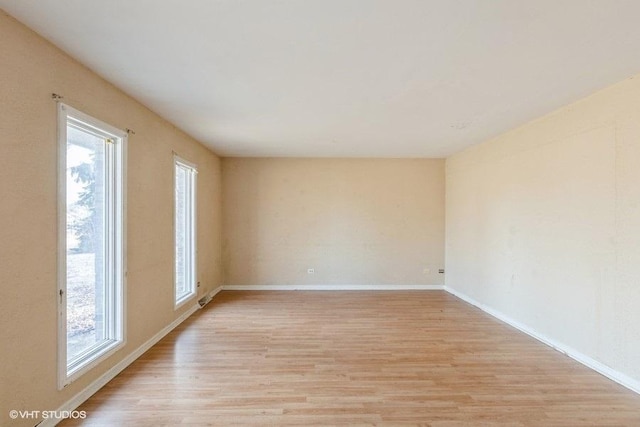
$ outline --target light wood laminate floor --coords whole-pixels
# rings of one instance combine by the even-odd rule
[[[236,292],[224,291],[109,383],[78,409],[88,411],[84,425],[122,426],[341,425],[510,426],[640,426],[640,396],[632,392],[443,291],[355,292]],[[67,420],[61,426],[78,425],[77,421]]]

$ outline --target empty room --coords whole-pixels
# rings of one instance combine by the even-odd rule
[[[0,165],[0,426],[409,426],[640,426],[640,0],[129,0],[0,0],[0,127],[2,134]]]

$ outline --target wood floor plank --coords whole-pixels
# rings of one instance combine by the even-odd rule
[[[239,292],[223,291],[209,304],[157,344],[79,408],[88,412],[86,420],[67,420],[59,425],[117,426],[344,425],[417,425],[438,427],[467,426],[640,426],[640,396],[450,295],[441,291],[327,292]]]

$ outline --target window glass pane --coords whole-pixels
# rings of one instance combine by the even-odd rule
[[[189,286],[188,270],[189,268],[187,259],[188,253],[188,244],[189,235],[187,227],[187,218],[188,214],[187,209],[188,205],[187,198],[187,187],[188,173],[186,169],[177,165],[176,170],[175,197],[175,213],[176,217],[175,222],[175,249],[176,253],[175,260],[176,263],[175,268],[176,275],[175,279],[176,287],[176,300],[180,299],[190,292]]]
[[[195,182],[196,170],[182,163],[176,159],[175,166],[175,300],[177,305],[185,301],[196,293],[195,278]]]
[[[105,308],[104,296],[105,290],[105,144],[104,139],[70,124],[67,128],[66,177],[66,211],[67,301],[67,364],[105,339],[105,326],[104,322]]]

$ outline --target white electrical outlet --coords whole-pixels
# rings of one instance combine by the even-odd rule
[[[308,274],[313,274],[315,273],[315,269],[313,268],[308,268],[307,271]]]
[[[428,268],[424,268],[423,270],[423,274],[427,275],[430,274],[430,269]]]

